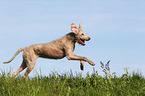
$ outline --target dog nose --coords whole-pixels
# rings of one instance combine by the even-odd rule
[[[89,41],[91,39],[89,36]]]
[[[88,37],[88,41],[92,38]]]

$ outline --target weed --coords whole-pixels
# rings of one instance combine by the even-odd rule
[[[121,76],[123,77],[117,77],[115,72],[111,73],[109,65],[110,65],[110,60],[105,64],[102,62],[100,62],[102,70],[104,74],[104,76],[100,76],[97,71],[93,68],[94,73],[90,75],[91,74],[87,73],[86,78],[82,77],[82,74],[78,73],[73,74],[72,70],[68,73],[63,73],[59,74],[58,72],[51,72],[53,73],[48,75],[50,76],[44,76],[37,74],[37,76],[33,78],[28,78],[28,81],[26,81],[20,76],[13,78],[10,77],[11,73],[1,72],[0,77],[0,96],[48,96],[63,96],[61,95],[68,96],[79,96],[77,95],[84,96],[122,96],[126,95],[131,96],[137,95],[138,96],[144,96],[145,94],[145,80],[143,76],[141,74],[133,72],[132,74],[129,74],[128,69],[130,68],[126,67],[124,68],[125,72],[126,73]]]

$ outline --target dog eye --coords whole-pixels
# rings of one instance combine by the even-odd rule
[[[83,35],[84,35],[84,33],[80,34]]]

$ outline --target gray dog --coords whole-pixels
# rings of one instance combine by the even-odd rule
[[[17,55],[22,51],[24,51],[23,54],[23,61],[20,67],[17,71],[13,73],[12,77],[15,77],[16,75],[27,67],[27,69],[23,77],[27,79],[28,74],[30,73],[33,68],[34,68],[36,59],[39,57],[47,58],[52,59],[60,59],[65,57],[65,55],[68,59],[69,60],[80,60],[81,66],[80,66],[82,71],[84,67],[84,65],[83,61],[85,61],[89,63],[90,65],[94,66],[95,64],[91,61],[89,60],[85,57],[78,56],[74,54],[73,53],[73,52],[75,48],[75,44],[76,42],[84,46],[85,45],[85,41],[89,41],[90,39],[90,37],[86,36],[84,32],[82,30],[82,26],[83,25],[79,24],[79,30],[77,27],[73,22],[71,25],[71,28],[72,32],[67,34],[64,36],[56,40],[52,41],[48,43],[41,44],[37,44],[22,48],[19,49],[12,58],[12,59],[7,62],[3,62],[6,63],[8,63],[12,61],[16,56]]]

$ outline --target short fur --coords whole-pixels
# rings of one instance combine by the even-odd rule
[[[7,62],[3,62],[6,63],[10,63],[16,56],[17,55],[22,51],[23,51],[23,61],[20,67],[17,71],[13,73],[12,77],[15,77],[16,75],[27,67],[27,69],[23,77],[26,78],[33,68],[34,68],[36,59],[39,57],[53,59],[60,59],[66,57],[69,59],[67,60],[80,60],[81,65],[80,67],[82,71],[84,67],[84,65],[83,61],[85,61],[94,66],[95,64],[91,61],[89,60],[85,57],[78,56],[74,54],[73,53],[73,52],[75,48],[75,44],[76,42],[84,46],[86,41],[90,40],[90,37],[86,36],[84,32],[82,32],[82,27],[81,23],[78,30],[77,26],[73,23],[71,25],[71,30],[74,32],[69,33],[58,39],[50,42],[49,43],[37,44],[32,45],[27,47],[21,48],[18,50],[12,58],[12,59]]]

